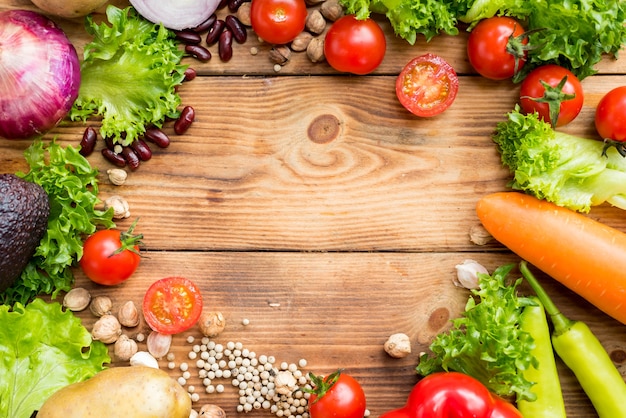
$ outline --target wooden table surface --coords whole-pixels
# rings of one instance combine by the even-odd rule
[[[140,303],[147,286],[160,277],[179,275],[190,278],[201,286],[206,307],[224,313],[228,325],[217,342],[239,341],[258,354],[274,355],[278,362],[309,361],[305,370],[324,375],[342,367],[362,383],[372,417],[402,405],[417,378],[414,371],[419,353],[461,313],[469,293],[453,285],[455,265],[470,257],[492,269],[518,259],[495,241],[479,247],[468,239],[470,229],[479,225],[474,209],[478,198],[488,193],[504,190],[510,173],[503,168],[489,134],[515,104],[519,86],[510,83],[490,81],[473,74],[465,55],[466,32],[455,37],[443,36],[411,46],[394,36],[384,20],[379,21],[387,33],[388,49],[382,65],[368,77],[338,74],[325,63],[313,64],[300,52],[277,73],[267,55],[269,46],[260,44],[252,33],[245,45],[235,44],[233,60],[223,64],[216,55],[206,64],[185,58],[201,75],[179,89],[184,104],[193,106],[198,117],[186,135],[176,136],[168,124],[173,141],[168,149],[154,151],[154,157],[132,173],[124,186],[112,186],[104,172],[112,166],[96,151],[88,160],[101,170],[101,198],[121,194],[130,204],[132,217],[117,223],[124,230],[138,217],[137,231],[144,234],[144,259],[131,280],[114,288],[94,286],[76,269],[77,285],[89,288],[93,295],[110,295],[117,306],[128,299]],[[394,89],[396,75],[412,57],[428,52],[439,54],[451,63],[461,77],[457,100],[447,112],[430,119],[415,118],[398,103]],[[538,274],[564,314],[589,324],[626,378],[626,328],[551,279]],[[595,106],[605,92],[626,82],[626,59],[606,59],[597,66],[601,73],[582,81],[587,96],[580,116],[564,130],[585,137],[595,137],[593,118]],[[568,417],[591,417],[597,415],[571,373],[559,362]],[[0,173],[27,169],[22,153],[31,142],[0,139]],[[400,332],[410,335],[414,353],[403,359],[391,359],[382,349],[388,335]],[[626,232],[626,218],[620,209],[604,206],[591,209],[590,217]],[[239,397],[227,381],[224,394],[201,395],[200,403],[217,403],[233,417]],[[57,136],[60,143],[78,145],[85,125],[66,122],[45,136]],[[80,51],[88,39],[80,20],[57,20]],[[183,361],[190,348],[186,336],[200,334],[195,328],[173,339],[176,362]],[[34,7],[28,0],[1,0],[0,10]],[[336,129],[336,136],[325,140],[308,133],[321,120],[321,129]],[[86,312],[80,314],[88,328],[95,320]],[[144,324],[127,334],[148,333]],[[260,409],[251,416],[273,416]],[[250,53],[251,46],[259,49],[257,56]]]

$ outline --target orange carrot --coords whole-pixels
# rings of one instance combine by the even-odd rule
[[[497,240],[515,253],[587,300],[601,310],[626,325],[626,234],[576,212],[519,192],[500,192],[483,197],[478,203],[476,208],[477,214],[486,230]]]

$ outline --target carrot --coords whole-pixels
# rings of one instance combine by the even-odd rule
[[[626,325],[626,234],[576,212],[519,192],[500,192],[483,197],[476,206],[477,215],[485,228],[493,237],[512,251],[587,300],[601,310]]]

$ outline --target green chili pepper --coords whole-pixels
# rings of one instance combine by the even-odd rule
[[[570,320],[561,313],[527,267],[527,263],[523,260],[520,264],[520,271],[537,295],[543,305],[553,324],[552,341],[553,348],[568,368],[572,370],[581,386],[589,398],[600,418],[626,418],[626,383],[602,345],[586,324],[582,322]]]
[[[529,368],[523,372],[525,379],[534,383],[531,390],[537,396],[535,401],[529,401],[521,399],[517,401],[517,407],[524,417],[561,418],[566,418],[565,405],[552,345],[550,331],[544,307],[537,297],[532,296],[528,298],[537,305],[524,307],[520,320],[521,330],[528,332],[536,343],[531,353],[538,362],[536,366]]]

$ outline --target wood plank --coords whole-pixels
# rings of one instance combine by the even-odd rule
[[[420,352],[425,351],[434,335],[449,328],[449,320],[459,315],[468,297],[468,292],[452,284],[456,264],[471,256],[492,271],[497,266],[518,260],[507,253],[399,253],[189,252],[149,251],[132,279],[117,287],[109,288],[94,285],[78,273],[77,285],[87,287],[94,295],[110,295],[116,302],[114,310],[129,298],[140,305],[142,294],[152,281],[170,275],[183,275],[196,281],[201,288],[207,308],[223,312],[226,318],[226,330],[214,341],[225,344],[229,341],[240,341],[256,353],[276,356],[277,362],[296,362],[303,357],[309,362],[306,371],[328,373],[340,367],[348,370],[364,384],[369,409],[374,417],[391,408],[401,406],[416,379],[414,369]],[[625,372],[624,346],[626,327],[609,318],[555,282],[538,273],[540,279],[564,313],[574,319],[584,318],[616,360],[621,371]],[[559,362],[569,417],[594,417],[594,411],[570,372]],[[395,332],[404,332],[411,337],[413,353],[404,359],[393,359],[384,353],[382,346],[387,337]],[[224,394],[202,395],[199,404],[212,401],[222,406],[229,415],[236,412],[237,396],[226,380]],[[173,338],[176,365],[183,361],[194,364],[185,357],[192,347],[185,341],[188,336],[200,337],[196,328]],[[84,311],[81,316],[87,327],[94,323],[94,316]],[[133,337],[139,332],[148,333],[143,323],[139,328],[125,331]],[[196,388],[203,388],[199,379],[191,379]],[[249,325],[241,324],[244,317],[250,321]],[[161,367],[166,368],[167,360],[161,360]],[[260,412],[254,416],[272,416]],[[176,370],[171,373],[177,377],[181,373]]]

